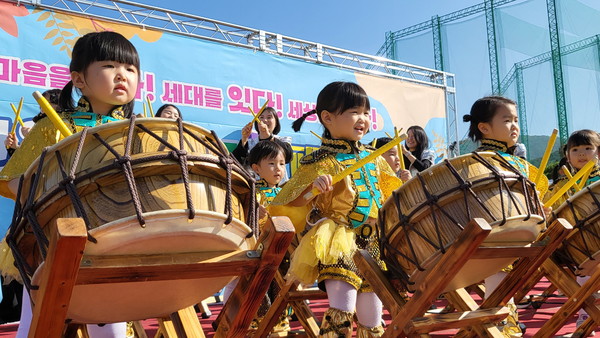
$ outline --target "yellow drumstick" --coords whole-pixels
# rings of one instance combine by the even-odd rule
[[[563,172],[565,175],[569,180],[573,178],[573,177],[569,170],[568,169],[564,164],[561,168],[563,171]],[[581,190],[578,185],[576,185],[573,187],[577,190],[575,191],[579,191]]]
[[[376,159],[376,158],[392,148],[408,137],[404,134],[389,142],[383,146],[367,156],[358,161],[354,164],[348,167],[341,172],[333,176],[331,186],[337,183],[353,172],[370,162]],[[317,188],[313,188],[312,190],[304,195],[304,199],[308,200],[320,193]]]
[[[387,132],[385,132],[385,135],[390,138],[393,139],[393,137]]]
[[[258,121],[258,120],[260,116],[263,112],[264,110],[267,106],[270,101],[268,99],[263,105],[259,111],[258,114],[255,115],[251,107],[248,107],[248,108],[252,114],[253,115],[253,119],[251,123],[259,122]]]
[[[11,129],[10,133],[13,134],[15,133],[16,127],[20,120],[20,116],[21,110],[20,108],[18,109],[11,103],[10,105],[12,109],[15,114],[15,120],[11,128]],[[20,107],[22,106],[18,106]]]
[[[405,165],[403,153],[402,148],[402,146],[399,142],[397,146],[398,151],[398,155],[400,160],[400,170],[405,170]],[[395,137],[397,138],[399,133],[399,130],[395,127],[394,126]]]
[[[536,187],[539,183],[542,175],[546,167],[557,137],[558,131],[557,129],[553,129],[552,133],[548,142],[545,152],[543,156],[536,176],[534,180]]]
[[[559,189],[559,191],[554,194],[544,205],[546,207],[550,207],[575,184],[579,179],[595,165],[595,161],[591,160],[579,170],[573,177],[566,182],[564,186]]]
[[[42,110],[50,119],[53,124],[61,134],[65,137],[72,135],[72,133],[67,126],[62,120],[61,118],[43,95],[38,91],[33,92],[33,96],[40,106]]]
[[[148,106],[148,111],[149,109],[150,114],[153,118],[154,114],[154,112],[150,99],[149,94],[146,98]]]
[[[147,103],[143,102],[143,116],[146,117],[147,117],[147,111],[146,104]]]
[[[584,175],[581,180],[580,183],[575,185],[577,191],[578,191],[584,188],[589,177],[594,168],[593,165]]]
[[[313,131],[310,131],[311,133],[322,141],[322,137],[317,134]]]

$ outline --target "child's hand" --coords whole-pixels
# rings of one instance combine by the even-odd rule
[[[242,132],[241,130],[242,136],[241,140],[242,145],[245,145],[252,131],[252,122],[249,123],[243,127]]]
[[[553,211],[552,207],[550,207],[542,206],[545,217],[548,219],[552,216],[552,209]]]
[[[32,128],[26,127],[21,127],[21,132],[25,138],[27,136],[31,129]]]
[[[332,176],[330,175],[322,175],[318,177],[317,177],[314,182],[312,187],[318,189],[320,193],[321,193],[333,190],[332,181]]]
[[[409,170],[403,169],[405,170],[400,170],[400,174],[399,176],[402,181],[405,182],[412,178],[411,172]]]
[[[15,133],[9,133],[4,141],[4,143],[7,149],[9,148],[13,148],[14,149],[18,148],[18,141],[16,136]]]

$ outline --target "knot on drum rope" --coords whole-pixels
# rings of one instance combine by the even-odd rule
[[[408,225],[409,223],[409,217],[406,215],[402,214],[399,216],[399,220],[400,224],[404,225]]]
[[[438,203],[439,197],[436,195],[429,195],[427,199],[427,205],[434,205]]]
[[[187,152],[188,151],[179,149],[170,152],[170,156],[175,160],[179,160],[180,158],[185,157],[187,156]]]
[[[223,157],[225,156],[221,157],[220,156],[220,161],[222,165],[222,166],[227,167],[232,166],[234,164],[234,160],[233,159],[229,157]]]
[[[59,187],[63,189],[68,185],[72,185],[73,184],[75,180],[75,176],[73,175],[67,175],[65,178],[58,183]]]
[[[471,181],[464,181],[463,183],[459,185],[460,190],[467,190],[472,188],[473,184]]]
[[[115,158],[115,163],[122,165],[126,163],[131,161],[131,156],[129,155],[125,155],[121,156],[116,159]]]

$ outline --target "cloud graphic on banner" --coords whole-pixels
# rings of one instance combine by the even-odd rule
[[[19,16],[25,16],[29,14],[29,13],[25,6],[18,6],[12,3],[0,2],[0,28],[8,33],[14,37],[18,37],[18,26],[14,17]]]
[[[96,20],[94,19],[68,15],[39,9],[35,9],[31,14],[42,13],[38,18],[37,21],[45,22],[45,25],[49,30],[43,39],[53,39],[52,46],[60,46],[59,50],[66,52],[70,58],[74,44],[79,37],[91,32],[108,31],[115,31],[130,39],[137,35],[144,41],[151,43],[160,39],[163,33],[158,31],[140,28],[133,26]]]

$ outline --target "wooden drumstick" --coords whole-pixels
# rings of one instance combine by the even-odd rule
[[[259,122],[258,121],[258,120],[260,116],[263,112],[264,110],[267,106],[270,101],[268,99],[263,105],[259,111],[258,114],[254,114],[254,113],[251,107],[249,106],[248,108],[252,114],[253,115],[253,119],[251,123]]]
[[[578,191],[584,188],[589,177],[594,168],[594,166],[592,166],[584,175],[578,185],[575,185],[577,191]]]
[[[56,112],[45,97],[38,91],[33,92],[33,96],[40,106],[42,110],[50,119],[53,124],[62,135],[63,137],[67,137],[72,135],[72,133],[62,119]]]
[[[402,146],[399,142],[397,146],[398,152],[398,154],[400,162],[400,170],[405,170],[405,165],[403,153]],[[395,127],[394,128],[395,137],[397,138],[400,131]]]
[[[583,167],[570,179],[546,202],[544,204],[545,207],[549,207],[551,206],[574,185],[576,184],[578,180],[584,176],[586,172],[588,172],[595,164],[595,160],[591,160]]]
[[[143,116],[146,117],[147,117],[147,111],[146,104],[147,103],[143,102]]]
[[[151,116],[154,116],[154,112],[150,99],[149,95],[147,95],[146,98],[149,111]]]
[[[15,133],[17,124],[21,123],[22,127],[23,125],[23,123],[20,117],[23,99],[22,97],[21,100],[19,104],[19,108],[15,108],[14,104],[11,103],[10,105],[12,109],[15,114],[15,121],[12,126],[11,129],[10,133],[13,134]]]
[[[322,137],[317,134],[313,131],[310,131],[311,133],[322,141]]]
[[[536,187],[539,183],[542,175],[546,167],[557,137],[558,131],[557,129],[553,129],[553,131],[548,142],[546,149],[541,161],[539,169],[536,176],[534,180]]]
[[[332,177],[332,185],[336,184],[350,174],[383,154],[407,138],[406,134],[402,134],[402,135],[394,139],[372,153],[358,161],[354,164],[348,167],[341,172],[337,174]],[[304,195],[304,199],[308,200],[319,194],[320,192],[317,188],[313,188],[313,189]]]
[[[563,172],[565,175],[569,180],[573,178],[572,174],[570,172],[566,166],[567,165],[564,165],[560,168],[564,171]],[[582,189],[577,185],[576,185],[573,187],[577,190],[575,191],[579,191]]]

